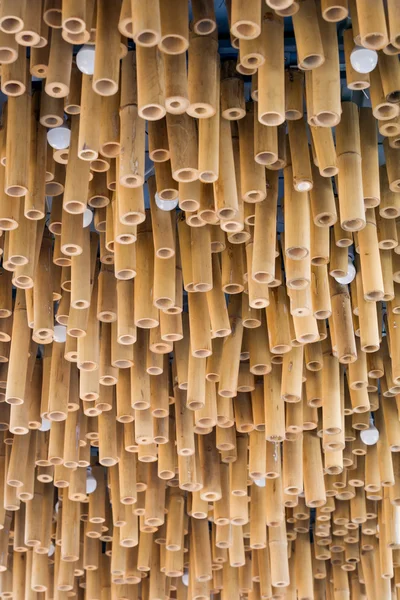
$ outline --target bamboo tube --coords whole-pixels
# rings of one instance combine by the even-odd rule
[[[16,34],[16,41],[23,46],[38,46],[41,42],[40,29],[41,31],[41,7],[36,3],[31,3],[25,7],[24,22],[23,29]]]
[[[62,98],[53,98],[52,96],[48,96],[45,91],[43,92],[40,99],[40,124],[53,128],[63,124],[63,102]]]
[[[61,548],[61,556],[63,561],[73,562],[79,559],[79,523],[80,507],[79,503],[69,500],[68,496],[66,493],[63,497],[62,525]]]
[[[339,199],[341,222],[342,228],[351,231],[358,231],[365,226],[364,201],[363,197],[361,162],[360,157],[360,133],[357,109],[353,103],[343,103],[343,114],[342,119],[337,131],[337,149],[339,173],[338,177],[339,191]],[[348,194],[351,194],[352,199],[351,204]],[[349,211],[350,203],[352,208]],[[352,190],[349,189],[352,184]]]
[[[171,170],[171,166],[169,161],[165,161],[161,163],[155,163],[156,182],[157,192],[158,196],[163,200],[171,201],[178,199],[178,184],[173,180]],[[152,177],[148,179],[152,182]],[[154,192],[155,195],[155,189]]]
[[[72,48],[62,37],[61,30],[55,29],[52,33],[50,48],[49,63],[46,81],[45,90],[48,95],[57,98],[65,98],[69,94],[72,60]]]
[[[118,155],[120,151],[120,124],[118,120],[118,113],[120,101],[118,94],[115,94],[109,98],[103,98],[101,107],[102,117],[102,126],[100,132],[100,150],[102,154],[108,158],[112,158]]]
[[[21,196],[26,194],[28,190],[29,162],[30,108],[30,97],[27,93],[17,97],[12,97],[8,100],[7,121],[7,133],[5,184],[5,193],[11,196]]]
[[[159,50],[155,47],[150,48],[138,44],[136,55],[137,63],[138,97],[138,112],[140,117],[149,120],[158,120],[164,117],[166,113],[165,107],[164,80],[164,71],[162,58]]]
[[[137,253],[137,275],[134,290],[134,299],[135,325],[141,327],[150,328],[158,325],[157,309],[152,304],[152,299],[151,288],[153,280],[153,267],[152,252],[149,252],[153,245],[151,233],[147,231],[140,232],[138,230]]]
[[[198,177],[198,159],[195,124],[193,119],[187,115],[174,115],[168,114],[167,121],[168,138],[171,160],[172,176],[177,181],[195,181]]]
[[[265,432],[267,440],[275,442],[282,441],[285,436],[285,419],[284,408],[281,402],[280,395],[280,376],[281,372],[279,367],[274,366],[270,374],[264,376],[264,396],[265,418]]]
[[[24,24],[23,17],[24,9],[23,2],[17,2],[16,4],[7,2],[2,6],[0,20],[0,26],[1,30],[7,33],[11,33],[15,34],[22,30]]]
[[[221,499],[221,487],[219,461],[216,453],[215,440],[215,434],[211,433],[206,435],[201,436],[199,440],[199,451],[200,467],[203,478],[203,489],[201,490],[200,497],[205,500],[214,501]]]
[[[330,283],[332,307],[332,314],[335,331],[335,335],[337,346],[338,357],[340,362],[346,363],[353,362],[356,358],[356,352],[353,326],[350,325],[351,319],[351,312],[349,294],[346,286],[335,283],[331,280]]]
[[[2,68],[2,77],[1,88],[2,92],[8,96],[13,97],[24,94],[28,88],[28,82],[27,78],[29,74],[27,68],[27,63],[25,55],[21,53],[14,62],[5,64]]]
[[[364,108],[360,110],[360,137],[362,152],[362,166],[363,186],[364,202],[366,207],[370,208],[378,205],[380,200],[379,183],[379,163],[377,149],[377,138],[376,123],[373,117],[372,110],[368,108]]]
[[[236,394],[240,355],[240,350],[242,342],[243,332],[243,326],[241,317],[239,315],[240,304],[235,298],[230,304],[228,308],[229,318],[232,333],[227,338],[224,344],[222,354],[221,363],[224,367],[221,371],[219,389],[218,394],[225,397],[234,397]]]
[[[247,275],[248,279],[247,283],[248,287],[249,301],[249,305],[253,308],[263,308],[267,307],[269,303],[269,299],[268,284],[258,282],[254,279]],[[253,241],[246,244],[247,273],[251,273],[253,258]]]
[[[270,186],[270,192],[264,201],[256,204],[256,211],[253,252],[252,271],[252,277],[260,283],[268,283],[274,278],[275,272],[275,252],[276,226],[275,222],[276,216],[277,192],[277,177],[272,173],[268,178],[268,182]],[[267,223],[268,231],[264,230]]]
[[[155,251],[157,256],[164,259],[169,258],[175,254],[175,244],[170,216],[157,207],[155,200],[155,182],[152,177],[148,181],[150,191],[151,205],[151,216],[155,242]]]
[[[121,9],[121,0],[119,0],[111,5],[101,0],[96,5],[97,12],[96,29],[96,49],[93,79],[93,87],[94,91],[103,96],[113,95],[118,91],[120,58],[119,54],[120,36],[117,26]]]
[[[305,192],[311,190],[313,185],[307,138],[306,134],[305,123],[303,120],[298,120],[288,123],[289,140],[293,167],[293,184],[296,191]]]
[[[287,402],[299,402],[301,398],[302,378],[303,354],[303,349],[300,345],[284,355],[282,371],[282,378],[281,397]]]
[[[304,484],[306,502],[308,506],[323,506],[326,502],[326,495],[323,474],[322,461],[320,449],[320,443],[318,438],[314,433],[308,432],[304,432],[304,439],[303,453],[304,459],[303,470],[305,475]]]
[[[389,184],[389,187],[392,192],[398,193],[400,190],[400,181],[399,170],[396,161],[396,156],[395,151],[388,143],[387,137],[384,142],[384,148],[386,160],[387,175]]]
[[[70,2],[66,2],[62,7],[62,27],[67,31],[73,34],[85,32],[86,24],[86,6],[78,6],[80,4],[72,1]]]
[[[287,120],[296,120],[302,118],[303,112],[303,97],[304,77],[301,72],[289,69],[285,74],[285,115]]]
[[[360,272],[357,275],[357,293],[359,312],[360,333],[361,347],[364,352],[370,352],[378,350],[379,346],[379,338],[378,323],[375,306],[372,302],[367,302],[364,298]]]
[[[379,211],[382,217],[389,219],[397,216],[398,209],[397,208],[397,203],[399,196],[394,192],[392,192],[389,188],[387,173],[386,169],[383,165],[379,170],[381,200],[379,207]]]
[[[38,271],[35,282],[34,291],[34,327],[33,334],[43,341],[41,343],[47,343],[53,339],[54,331],[54,315],[51,282],[51,259],[52,251],[51,240],[47,235],[43,240],[40,251],[38,265],[37,267]]]
[[[233,143],[231,135],[231,128],[228,122],[223,119],[220,124],[219,164],[219,177],[214,185],[214,189],[217,215],[222,218],[233,218],[239,213],[238,183],[235,172],[235,161]]]
[[[370,84],[371,102],[374,116],[380,120],[389,120],[398,116],[399,112],[398,106],[387,101],[384,95],[379,69],[373,70],[370,75]]]
[[[254,329],[251,333],[249,337],[250,363],[250,372],[256,375],[264,375],[271,371],[271,357],[267,342],[266,321],[262,317],[261,326]]]
[[[286,228],[285,233],[285,251],[287,256],[293,259],[298,260],[308,256],[310,249],[310,206],[308,193],[290,190],[292,178],[292,171],[290,167],[286,167],[284,173],[288,189],[285,198],[284,215]]]
[[[261,25],[260,21],[261,17],[261,2],[253,2],[251,7],[247,6],[239,0],[233,0],[231,7],[230,20],[230,24],[231,34],[240,39],[253,39],[258,37],[261,32]]]
[[[327,227],[334,224],[337,220],[337,216],[333,191],[331,181],[326,177],[321,177],[317,172],[316,168],[313,166],[313,187],[310,193],[310,201],[312,214],[315,225],[322,227]]]
[[[321,35],[319,29],[315,3],[309,0],[301,5],[300,9],[293,17],[293,23],[298,51],[299,55],[298,59],[299,63],[299,67],[305,70],[310,69],[314,69],[320,66],[324,63],[325,58]]]
[[[180,54],[185,52],[189,45],[188,16],[188,8],[185,2],[172,0],[172,2],[160,4],[161,28],[161,38],[159,42],[159,46],[160,50],[168,54]]]
[[[279,588],[282,587],[286,587],[289,583],[288,558],[288,553],[286,537],[286,528],[284,522],[277,527],[269,528],[269,546],[271,570],[271,577],[272,585]]]
[[[86,329],[86,335],[79,337],[78,346],[78,367],[81,369],[91,371],[97,369],[99,364],[99,324],[96,317],[97,307],[97,283],[96,281],[92,294]]]
[[[216,28],[216,20],[214,10],[214,3],[210,0],[194,0],[192,9],[193,11],[193,27],[196,34],[201,35],[207,35],[212,33]]]
[[[25,373],[28,365],[29,342],[30,334],[27,319],[25,292],[22,290],[18,290],[14,308],[13,329],[11,336],[12,340],[10,350],[9,365],[6,392],[6,401],[10,404],[23,404],[25,393],[25,377],[21,377],[20,373]]]
[[[121,97],[120,116],[121,146],[119,162],[119,176],[121,185],[125,187],[137,187],[142,185],[144,181],[144,148],[145,126],[144,121],[139,117],[137,105],[136,72],[136,52],[129,52],[122,62],[121,75]],[[134,193],[128,194],[123,190],[121,190],[121,201],[124,200],[121,207],[125,207],[125,201],[134,204],[133,200],[140,199],[139,195]],[[120,213],[121,219],[125,218],[126,208],[130,208],[129,205]]]
[[[311,240],[310,238],[310,254],[312,267],[315,266],[324,266],[329,262],[330,246],[330,238],[329,229],[325,227],[319,227],[312,223],[311,222],[310,227]]]
[[[264,49],[266,61],[259,69],[258,74],[259,101],[258,106],[258,120],[265,125],[277,126],[284,122],[285,118],[285,85],[283,63],[283,54],[284,50],[283,35],[283,21],[280,17],[276,17],[273,12],[266,12],[263,16],[262,23],[262,27],[265,31],[265,36],[266,44]]]
[[[242,198],[247,202],[260,202],[265,199],[266,195],[265,188],[265,172],[262,165],[260,165],[253,160],[254,154],[254,119],[252,111],[252,104],[247,106],[248,111],[245,117],[239,121],[240,166],[240,177]]]
[[[199,179],[203,182],[216,182],[219,178],[219,164],[221,155],[220,144],[220,114],[218,105],[215,115],[209,119],[204,119],[200,120],[199,125],[198,163]],[[219,100],[219,79],[217,82],[217,103]]]
[[[389,36],[390,42],[394,47],[398,48],[400,47],[398,34],[399,28],[399,19],[398,8],[395,3],[390,0],[388,3],[388,14]]]
[[[378,245],[375,215],[372,209],[368,209],[366,213],[367,224],[364,230],[360,231],[358,235],[358,239],[360,251],[361,271],[361,275],[364,293],[364,299],[377,301],[382,298],[384,293],[383,284],[382,271],[380,261],[380,255]],[[375,280],[369,279],[372,274]]]
[[[303,436],[299,435],[295,441],[285,441],[283,451],[283,489],[286,494],[297,495],[303,491],[303,470],[302,465],[303,443]]]
[[[338,58],[338,49],[336,31],[336,27],[323,19],[319,18],[319,28],[323,43],[323,48],[325,59],[321,69],[312,71],[311,79],[308,80],[311,86],[312,100],[312,112],[316,125],[330,127],[338,124],[341,118],[340,95],[340,70]],[[329,84],[332,93],[328,95],[324,92]]]
[[[347,0],[324,0],[321,6],[322,14],[323,18],[327,21],[334,22],[338,22],[348,17],[349,13],[348,4]]]
[[[191,349],[192,355],[201,358],[211,355],[211,340],[209,322],[207,300],[203,294],[199,292],[193,292],[189,297],[189,317],[191,340]]]
[[[368,48],[376,49],[381,49],[387,45],[389,40],[388,35],[383,4],[382,2],[378,2],[372,7],[368,5],[364,0],[358,0],[356,1],[358,21],[360,32],[360,40],[362,45]]]
[[[100,146],[100,136],[99,129],[94,127],[94,123],[99,121],[101,113],[101,102],[99,96],[93,89],[93,76],[85,74],[82,78],[81,109],[79,123],[79,136],[77,148],[77,154],[80,159],[84,161],[91,161],[98,158]]]
[[[262,125],[258,120],[257,113],[254,111],[254,147],[255,161],[260,164],[267,166],[275,163],[278,159],[278,130],[275,126],[270,127]]]
[[[31,47],[30,64],[30,71],[31,75],[37,76],[39,78],[43,78],[47,76],[49,57],[49,44],[41,48],[37,47]],[[3,52],[6,50],[4,48]]]
[[[149,122],[148,126],[149,146],[149,157],[156,162],[162,162],[170,159],[169,147],[167,129],[167,123],[166,119],[162,119],[159,123]]]
[[[235,66],[236,66],[234,61],[229,60],[223,62],[221,66],[221,113],[224,119],[231,120],[237,120],[241,118],[245,115],[244,93],[244,84],[243,79],[238,76]]]
[[[138,0],[131,0],[132,17],[133,31],[132,30],[134,40],[138,45],[147,46],[154,46],[159,42],[161,35],[160,8],[157,2],[153,2],[145,7]]]
[[[78,156],[78,149],[80,142],[78,138],[81,134],[81,128],[82,118],[80,119],[76,116],[72,116],[71,145],[71,157],[68,162],[66,173],[65,190],[63,201],[63,208],[68,212],[73,213],[83,213],[86,207],[89,185],[89,178],[90,166],[87,160],[81,160]]]
[[[189,51],[188,74],[188,91],[190,104],[187,111],[190,116],[200,118],[208,118],[214,115],[216,111],[217,95],[217,79],[219,75],[217,48],[216,39],[214,35],[209,38],[199,35],[192,35],[190,40]],[[207,80],[207,85],[203,84]]]
[[[320,127],[310,126],[312,137],[319,173],[323,177],[330,177],[336,175],[338,171],[336,163],[336,154],[333,142],[332,134],[330,129],[326,127]]]
[[[176,114],[181,114],[185,112],[189,105],[187,76],[186,67],[186,58],[184,54],[172,55],[163,53],[164,68],[165,90],[165,105],[167,113]]]
[[[5,33],[1,29],[0,40],[0,55],[2,64],[9,64],[16,61],[18,56],[18,44],[15,38],[11,34]]]
[[[29,171],[29,179],[28,181],[29,191],[25,198],[25,206],[24,211],[27,218],[38,220],[44,217],[45,211],[45,175],[44,170],[46,146],[46,138],[45,129],[32,118],[31,121],[32,130],[31,135],[31,149]]]

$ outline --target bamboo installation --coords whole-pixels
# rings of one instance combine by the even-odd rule
[[[0,599],[5,600],[219,600],[400,600],[400,10],[397,0],[231,0],[226,3],[231,49],[220,53],[218,30],[219,1],[174,0],[0,0],[0,87],[6,98],[0,109]],[[359,45],[378,51],[378,66],[369,74],[356,72],[350,54]],[[285,52],[286,17],[292,17],[296,51]],[[93,70],[81,66],[80,45],[94,56]],[[356,95],[340,94],[345,89],[367,91],[371,103],[359,103]],[[65,127],[70,142],[51,141]]]

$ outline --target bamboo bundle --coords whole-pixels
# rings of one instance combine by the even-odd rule
[[[0,593],[2,599],[84,594],[91,600],[274,598],[334,600],[392,598],[399,584],[400,426],[400,254],[399,245],[400,183],[398,131],[399,97],[399,11],[394,1],[369,3],[364,0],[275,0],[227,3],[231,40],[239,59],[220,51],[214,2],[192,0],[192,26],[186,0],[96,2],[2,0],[0,7],[1,89],[7,97],[1,108],[0,147]],[[371,87],[371,108],[340,100],[339,43],[335,24],[350,13],[352,28],[344,32],[347,85],[352,89]],[[351,70],[350,54],[355,44],[381,49],[378,67],[368,77]],[[293,15],[298,65],[308,73],[287,69],[283,17]],[[76,43],[95,49],[94,73],[81,73]],[[61,125],[71,130],[68,148],[51,147],[51,139]],[[247,73],[253,73],[249,101]],[[381,154],[378,132],[386,136]]]

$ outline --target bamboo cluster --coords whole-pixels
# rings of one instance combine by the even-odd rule
[[[192,23],[187,0],[2,0],[0,6],[1,91],[5,94],[0,132],[0,597],[5,600],[61,600],[74,596],[91,600],[270,600],[367,600],[400,598],[400,303],[400,12],[397,0],[343,0],[233,0],[227,3],[232,46],[238,49],[238,60],[220,60],[213,0],[192,0]],[[336,22],[351,16],[352,28],[344,32],[347,87],[370,90],[371,108],[342,101]],[[379,65],[369,76],[354,72],[349,58],[355,44],[379,50]],[[284,69],[284,16],[293,16],[299,69]],[[76,64],[74,44],[95,45],[94,75],[82,74]],[[66,122],[72,133],[68,149],[52,149],[46,132]],[[360,436],[373,420],[380,433],[377,445],[365,445]],[[250,102],[245,101],[244,76],[252,75]],[[178,203],[179,211],[162,211],[159,200]],[[378,133],[384,136],[384,162],[380,165]],[[357,274],[350,284],[340,283],[354,267]],[[89,210],[94,224],[84,227]],[[97,482],[91,493],[87,481]]]

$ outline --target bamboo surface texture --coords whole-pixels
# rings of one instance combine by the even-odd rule
[[[0,130],[0,598],[6,600],[400,600],[400,8],[397,0],[231,0],[227,3],[231,43],[239,58],[226,60],[218,51],[218,28],[212,0],[176,0],[0,0],[0,70],[3,101]],[[352,90],[367,90],[371,105],[343,100],[337,22],[343,20],[346,85]],[[378,67],[368,75],[355,72],[349,59],[356,44],[378,51]],[[298,66],[285,68],[284,17],[293,17]],[[84,74],[77,68],[76,53],[82,43],[95,48],[94,71]],[[52,148],[46,134],[63,124],[72,132],[68,148]],[[362,438],[373,422],[379,431],[379,442],[366,446]],[[160,201],[173,203],[173,211],[163,210]]]

